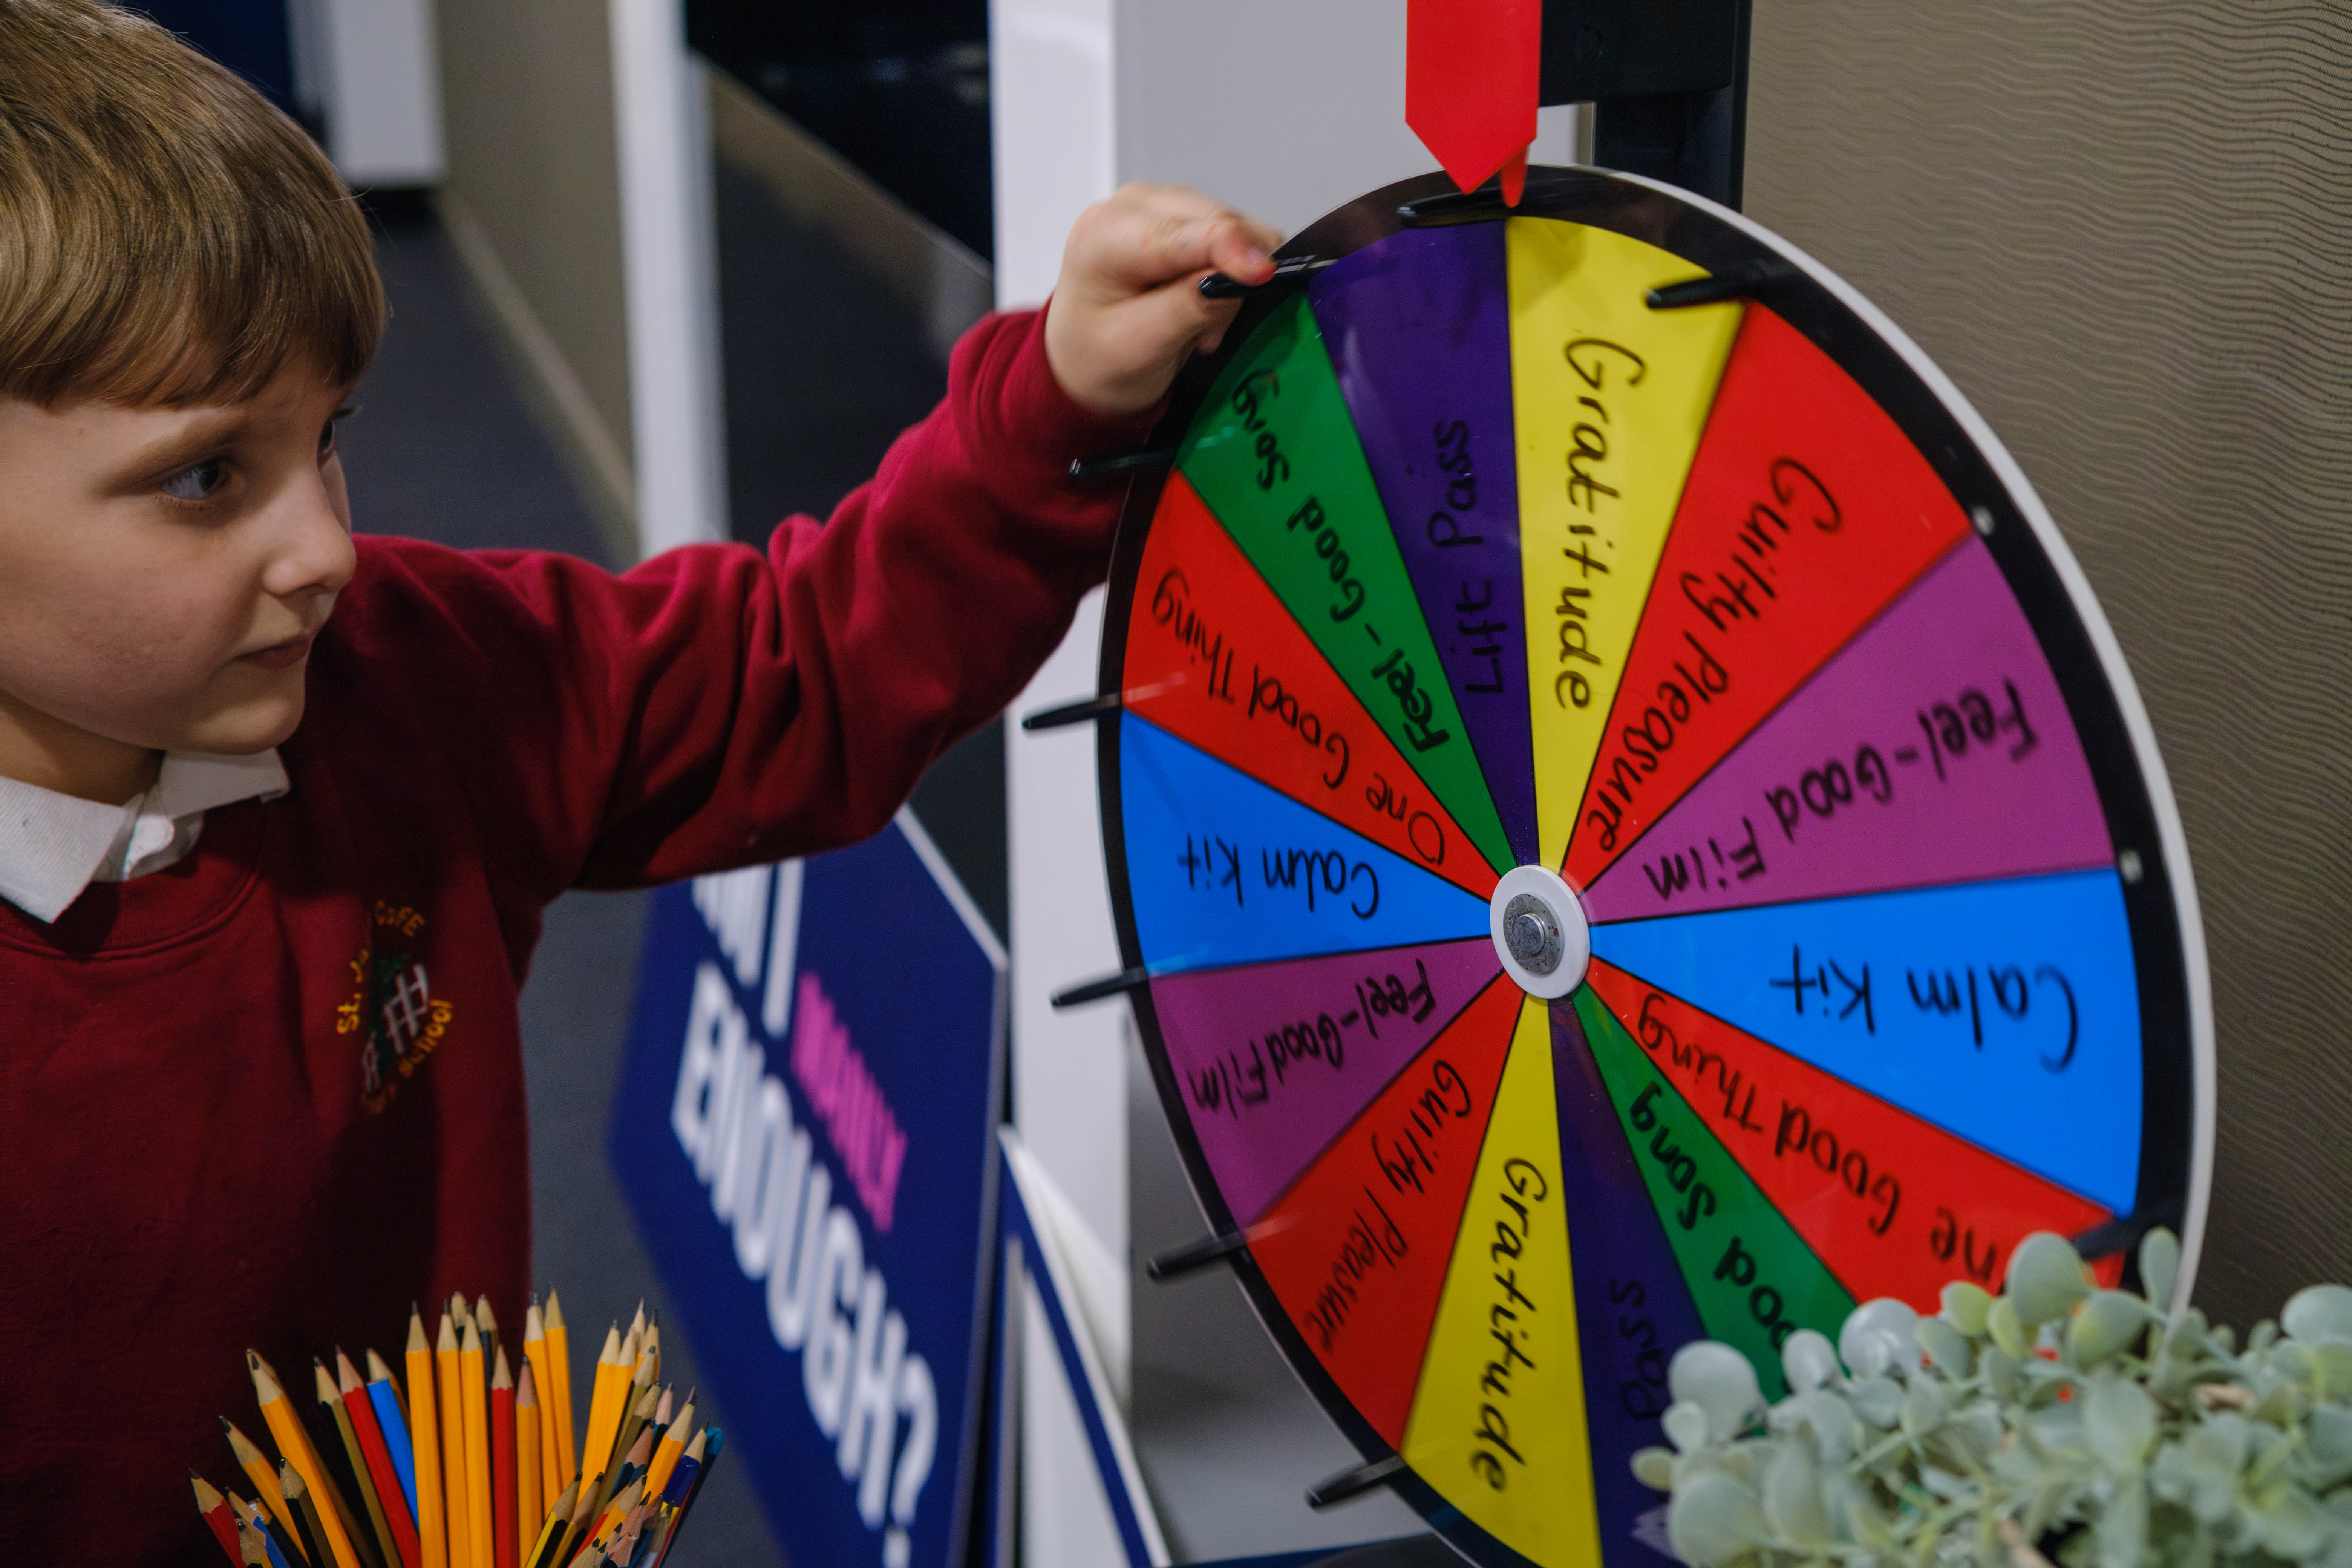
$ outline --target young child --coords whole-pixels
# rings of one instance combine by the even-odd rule
[[[1211,269],[1262,279],[1275,236],[1194,192],[1131,186],[1078,221],[1050,310],[986,320],[955,351],[949,397],[826,521],[787,520],[767,549],[681,548],[618,577],[564,556],[454,551],[352,533],[333,422],[374,349],[384,309],[362,216],[319,151],[247,87],[135,14],[95,0],[0,0],[0,1562],[203,1563],[215,1549],[189,1504],[185,1468],[225,1469],[217,1415],[248,1407],[247,1345],[291,1367],[322,1345],[397,1345],[408,1301],[481,1290],[520,1322],[531,1247],[518,997],[546,905],[568,889],[632,887],[842,846],[880,829],[933,757],[999,710],[1060,637],[1080,594],[1104,574],[1117,495],[1069,484],[1071,459],[1140,441],[1178,366],[1232,319],[1193,287]]]

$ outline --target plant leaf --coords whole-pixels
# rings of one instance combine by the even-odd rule
[[[1668,1367],[1669,1388],[1676,1402],[1695,1404],[1705,1412],[1710,1441],[1727,1442],[1747,1427],[1764,1403],[1754,1366],[1741,1352],[1714,1341],[1696,1341],[1677,1351]]]
[[[2100,1568],[2140,1568],[2147,1547],[2149,1509],[2146,1489],[2137,1478],[2118,1489],[2098,1518],[2095,1528]]]
[[[1919,1363],[1920,1354],[1916,1331],[1920,1320],[1916,1310],[1895,1298],[1878,1298],[1858,1306],[1846,1319],[1839,1334],[1838,1350],[1848,1368],[1865,1376],[1873,1376],[1895,1367],[1907,1371]]]
[[[2138,1383],[2112,1376],[2103,1376],[2092,1384],[2087,1399],[2083,1401],[2083,1432],[2094,1453],[2106,1468],[2118,1475],[2137,1476],[2158,1434],[2158,1406]]]
[[[1941,1317],[1921,1320],[1915,1331],[1917,1342],[1945,1376],[1958,1382],[1969,1377],[1973,1368],[1974,1355],[1970,1341],[1963,1332]]]
[[[1825,1335],[1811,1328],[1800,1328],[1790,1334],[1780,1349],[1783,1373],[1793,1394],[1805,1394],[1837,1379],[1841,1371],[1836,1351]]]
[[[2310,1345],[2332,1342],[2352,1344],[2352,1289],[2340,1284],[2321,1284],[2304,1289],[2289,1299],[2281,1315],[2280,1326],[2290,1339]]]
[[[1662,1418],[1663,1430],[1676,1449],[1687,1455],[1707,1445],[1710,1424],[1706,1409],[1694,1402],[1681,1401],[1670,1406]]]
[[[2064,1315],[2090,1292],[2080,1257],[2068,1240],[2050,1231],[2030,1233],[2013,1250],[2006,1279],[2006,1294],[2014,1303],[2021,1325],[2029,1330]]]
[[[1983,1336],[1986,1331],[1986,1318],[1993,1300],[1991,1294],[1974,1283],[1964,1280],[1956,1280],[1945,1285],[1940,1295],[1940,1316],[1960,1332],[1972,1338]]]
[[[2025,1326],[2013,1299],[2006,1295],[1994,1300],[1988,1312],[1987,1331],[1994,1344],[2013,1362],[2021,1362],[2030,1352],[2031,1345]]]
[[[1677,1555],[1695,1568],[1710,1568],[1724,1564],[1765,1542],[1767,1524],[1754,1494],[1740,1481],[1719,1470],[1707,1470],[1694,1476],[1677,1489],[1667,1509],[1667,1536]]]
[[[1634,1476],[1645,1485],[1661,1491],[1668,1490],[1672,1486],[1675,1455],[1671,1449],[1654,1446],[1641,1448],[1632,1457],[1631,1467]]]
[[[1830,1517],[1823,1500],[1820,1471],[1811,1443],[1800,1441],[1778,1444],[1763,1475],[1762,1503],[1765,1519],[1783,1541],[1810,1553],[1827,1544],[1831,1531]]]
[[[2138,1251],[2138,1267],[2147,1302],[2160,1314],[2168,1315],[2173,1307],[2182,1248],[2177,1237],[2168,1228],[2159,1226],[2148,1231],[2142,1238]]]
[[[2152,1310],[2141,1298],[2118,1290],[2099,1289],[2092,1293],[2066,1324],[2065,1346],[2075,1365],[2087,1370],[2131,1348],[2139,1339],[2152,1318]]]

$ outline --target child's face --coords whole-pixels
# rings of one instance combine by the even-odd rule
[[[0,397],[0,774],[30,778],[121,748],[251,753],[284,742],[302,716],[308,649],[354,567],[346,492],[331,428],[341,391],[322,386],[305,370],[291,367],[250,401],[229,406],[143,409],[83,402],[47,408]]]

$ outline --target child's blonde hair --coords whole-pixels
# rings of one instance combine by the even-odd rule
[[[373,353],[385,310],[366,221],[352,194],[310,137],[246,83],[143,16],[96,0],[0,0],[0,394],[47,406],[83,398],[137,406],[238,403],[255,395],[289,363],[300,363],[332,387],[355,383]]]

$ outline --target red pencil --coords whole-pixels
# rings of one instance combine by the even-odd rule
[[[346,1353],[337,1348],[337,1389],[349,1416],[402,1562],[399,1568],[422,1568],[420,1541],[366,1388]]]
[[[201,1514],[232,1563],[241,1568],[244,1561],[239,1546],[236,1525],[226,1498],[192,1469],[190,1474],[196,1502]]]
[[[517,1497],[517,1466],[513,1384],[502,1345],[497,1349],[489,1395],[492,1477],[492,1521],[495,1568],[517,1568],[520,1547],[516,1517]]]

